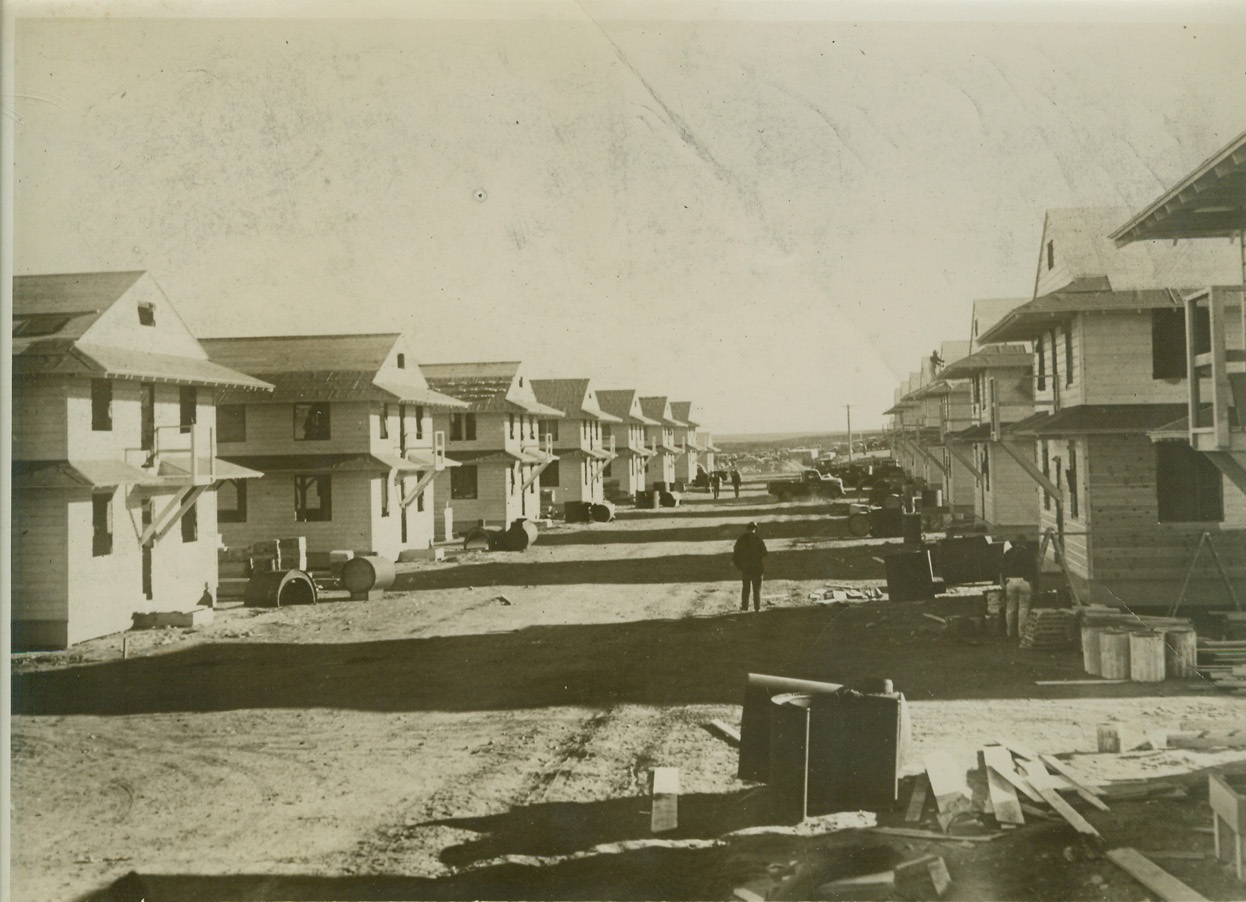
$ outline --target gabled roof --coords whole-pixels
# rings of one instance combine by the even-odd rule
[[[437,391],[466,402],[472,411],[484,413],[505,413],[517,411],[524,413],[562,417],[563,411],[537,402],[530,388],[521,391],[523,377],[519,375],[520,361],[505,362],[484,362],[421,364],[420,368],[429,385]]]
[[[13,280],[13,368],[16,376],[68,375],[235,388],[251,391],[271,389],[270,384],[209,360],[206,352],[191,334],[150,274],[142,271],[15,276]],[[124,298],[137,309],[124,316],[120,304]],[[147,325],[141,324],[142,311],[150,311]]]
[[[531,385],[538,402],[563,411],[566,418],[589,418],[604,422],[623,422],[620,418],[603,411],[597,401],[597,392],[591,388],[590,379],[532,379]]]
[[[672,414],[667,396],[649,396],[640,398],[641,406],[645,416],[664,425],[675,426],[683,426],[687,424],[677,420]]]
[[[597,390],[598,401],[603,410],[630,423],[644,425],[658,425],[657,421],[651,419],[644,415],[637,391],[633,389],[624,389],[620,390]]]
[[[980,336],[1002,319],[1008,312],[1028,302],[1032,298],[982,298],[973,300],[973,305],[970,328],[971,342],[970,354],[982,349],[980,341]]]
[[[395,350],[403,338],[399,333],[227,337],[202,339],[202,344],[214,361],[264,379],[276,386],[271,400],[278,402],[297,400],[373,400],[421,404],[436,408],[459,409],[466,406],[463,402],[431,390],[414,361],[405,361],[400,369]]]
[[[1160,308],[1183,309],[1183,303],[1180,293],[1171,289],[1138,290],[1058,291],[1045,295],[1009,312],[1004,318],[980,337],[984,343],[1030,340],[1040,337],[1053,327],[1067,323],[1078,313],[1095,312],[1125,312]]]
[[[1064,288],[1124,291],[1161,288],[1194,289],[1210,284],[1233,284],[1240,281],[1240,263],[1236,249],[1227,242],[1195,242],[1176,245],[1153,242],[1118,247],[1110,236],[1117,225],[1129,216],[1127,207],[1053,209],[1047,212],[1039,261],[1039,283],[1058,273],[1063,283],[1042,288],[1043,293]],[[1053,268],[1047,265],[1046,242],[1052,242]]]
[[[1209,157],[1144,209],[1109,235],[1119,246],[1140,240],[1214,237],[1228,237],[1246,230],[1246,131]]]
[[[968,378],[979,372],[1009,368],[1019,368],[1028,369],[1032,367],[1032,352],[1022,346],[1013,344],[985,345],[986,346],[972,354],[948,364],[941,372],[944,377],[957,379]]]
[[[692,402],[688,401],[673,401],[669,403],[673,418],[680,421],[690,427],[695,428],[701,425],[693,421],[690,415]]]

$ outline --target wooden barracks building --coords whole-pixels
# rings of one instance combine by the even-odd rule
[[[192,610],[205,592],[215,595],[217,583],[217,487],[227,481],[246,486],[262,474],[216,458],[216,393],[224,391],[260,398],[271,388],[266,382],[211,361],[152,277],[143,271],[102,273],[17,276],[13,283],[13,413],[12,612],[14,649],[55,649],[131,627],[134,613]]]

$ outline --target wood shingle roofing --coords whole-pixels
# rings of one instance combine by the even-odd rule
[[[667,396],[649,396],[640,398],[641,407],[645,417],[669,426],[682,426],[687,425],[678,420],[672,415]]]
[[[302,400],[373,400],[422,404],[433,408],[462,409],[465,403],[431,389],[414,361],[405,361],[399,368],[397,348],[403,338],[398,332],[361,334],[234,337],[202,339],[202,344],[214,361],[265,379],[276,387],[272,399],[275,403]]]
[[[1159,308],[1184,309],[1179,291],[1167,289],[1147,289],[1143,290],[1058,291],[1045,295],[1011,311],[980,337],[985,343],[1028,340],[1040,337],[1054,326],[1065,323],[1078,313],[1146,310]]]
[[[420,368],[429,385],[437,391],[466,402],[471,411],[481,413],[504,413],[517,412],[555,417],[563,417],[563,410],[537,402],[530,386],[523,386],[523,377],[519,375],[520,361],[505,362],[483,362],[422,364]]]
[[[699,427],[701,424],[693,421],[690,417],[692,402],[688,401],[681,401],[677,402],[671,401],[670,405],[672,416],[677,420],[693,428]]]
[[[579,419],[586,417],[604,422],[622,422],[620,418],[605,412],[596,400],[596,392],[591,387],[589,379],[532,379],[531,386],[538,401],[553,408],[563,411],[565,417]]]
[[[644,415],[639,402],[637,391],[629,389],[621,390],[597,390],[597,396],[599,404],[606,412],[618,417],[627,422],[642,425],[658,425],[657,421],[651,419]]]

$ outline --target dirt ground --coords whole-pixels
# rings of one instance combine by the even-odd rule
[[[260,610],[225,604],[202,629],[131,632],[127,660],[115,635],[59,653],[13,657],[11,885],[13,900],[162,899],[732,899],[736,888],[804,867],[820,881],[934,853],[944,858],[952,881],[944,899],[1143,900],[1149,892],[1101,855],[1118,845],[1169,854],[1154,861],[1209,899],[1244,899],[1246,887],[1212,857],[1206,769],[1246,769],[1246,752],[1167,750],[1096,754],[1096,725],[1115,721],[1147,732],[1195,721],[1246,725],[1246,699],[1218,694],[1199,680],[1145,684],[1037,686],[1035,680],[1084,679],[1078,650],[1028,651],[996,637],[953,638],[931,617],[964,609],[966,598],[943,597],[927,603],[816,603],[809,594],[827,585],[883,586],[885,540],[850,540],[822,502],[772,504],[758,488],[737,499],[689,495],[677,510],[623,512],[614,523],[555,527],[525,553],[468,553],[442,563],[403,564],[394,590],[374,602],[327,598],[315,606]],[[980,745],[1001,738],[1059,756],[1098,782],[1161,778],[1188,788],[1183,797],[1111,802],[1107,813],[1070,800],[1103,835],[1103,845],[1088,843],[1062,823],[1034,821],[991,842],[904,840],[861,830],[873,824],[903,825],[911,780],[903,781],[896,809],[835,815],[792,828],[773,824],[764,787],[736,779],[736,749],[706,727],[712,719],[739,725],[744,683],[749,671],[840,682],[886,677],[910,700],[914,740],[904,769],[916,775],[927,752],[946,749],[972,769]],[[764,611],[740,615],[729,546],[747,519],[757,519],[770,549]],[[680,768],[679,828],[656,837],[649,829],[648,772],[654,765]],[[876,898],[922,898],[921,891],[873,893]]]

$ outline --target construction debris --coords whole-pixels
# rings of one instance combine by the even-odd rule
[[[719,720],[711,720],[706,727],[709,731],[726,739],[728,743],[734,747],[738,748],[741,743],[741,738],[739,730],[723,721]]]
[[[1166,902],[1206,902],[1204,897],[1156,865],[1132,847],[1109,850],[1106,857]]]
[[[652,769],[651,786],[651,832],[657,833],[677,829],[678,822],[679,769],[672,767],[656,767]]]

